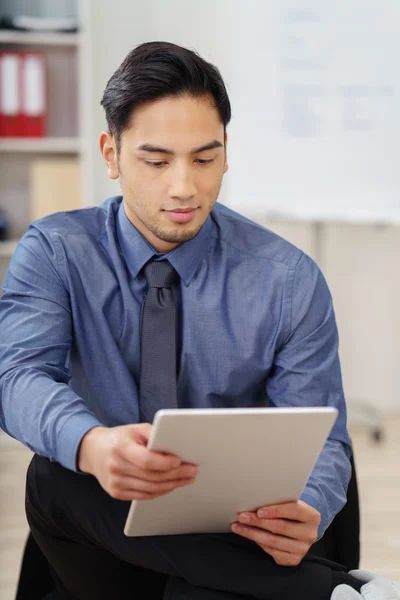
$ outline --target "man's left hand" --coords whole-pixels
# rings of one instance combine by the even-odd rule
[[[267,553],[271,555],[277,564],[284,566],[295,566],[299,564],[307,553],[311,546],[317,539],[321,516],[318,511],[304,502],[300,500],[298,501],[260,508],[257,512],[246,512],[239,515],[238,522],[232,524],[232,531],[255,542]]]

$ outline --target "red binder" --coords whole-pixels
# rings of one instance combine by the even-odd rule
[[[46,132],[47,110],[47,95],[46,72],[45,56],[41,53],[20,53],[21,67],[22,114],[22,126],[23,136],[28,137],[43,137]]]
[[[21,85],[21,65],[19,53],[15,52],[0,52],[0,137],[17,137],[23,135],[22,100]]]

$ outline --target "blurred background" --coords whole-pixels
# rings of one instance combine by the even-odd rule
[[[340,353],[361,498],[361,566],[400,582],[400,398],[398,393],[400,314],[400,170],[398,166],[400,130],[400,72],[397,63],[399,53],[400,7],[398,0],[250,0],[141,0],[21,0],[0,0],[0,281],[4,279],[15,245],[31,221],[53,212],[96,204],[119,192],[118,182],[109,181],[98,148],[98,138],[106,123],[99,102],[107,81],[129,50],[143,41],[166,40],[190,47],[218,66],[225,80],[232,103],[233,119],[228,129],[230,169],[223,184],[220,201],[282,235],[314,258],[322,269],[332,291],[341,340]],[[0,432],[0,600],[13,599],[27,530],[23,504],[24,475],[31,452]]]

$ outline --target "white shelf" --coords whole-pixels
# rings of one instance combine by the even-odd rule
[[[11,152],[28,153],[32,152],[45,153],[71,153],[75,154],[80,152],[80,139],[63,137],[59,138],[43,137],[45,138],[0,138],[0,152]]]
[[[60,33],[38,32],[31,32],[7,30],[0,30],[0,44],[14,44],[37,45],[64,46],[77,46],[80,41],[80,35],[77,33]]]
[[[12,255],[17,245],[18,241],[19,240],[11,240],[7,241],[0,241],[0,258],[11,258]]]

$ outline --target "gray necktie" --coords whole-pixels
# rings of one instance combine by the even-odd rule
[[[149,288],[142,307],[140,332],[141,348],[140,389],[140,421],[152,423],[155,413],[162,408],[177,408],[176,361],[176,301],[172,286],[179,281],[179,276],[167,260],[161,261],[150,261],[144,268],[144,272]]]

